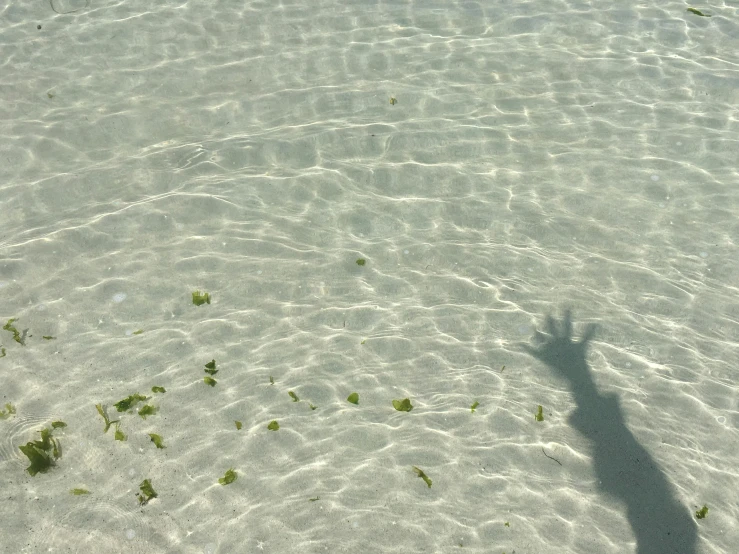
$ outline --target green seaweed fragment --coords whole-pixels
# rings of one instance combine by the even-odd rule
[[[279,430],[280,427],[278,422],[275,420],[274,420],[268,424],[267,428],[271,431],[275,431]]]
[[[311,410],[313,410],[317,409],[317,406],[316,406],[311,403],[309,403],[309,406]]]
[[[397,102],[396,98],[394,97],[390,97],[390,103],[391,105],[395,105]]]
[[[56,337],[48,335],[44,335],[43,337],[42,335],[42,339],[47,340],[55,340],[56,338]]]
[[[96,404],[95,406],[98,412],[104,420],[105,424],[104,433],[107,433],[110,427],[114,423],[118,423],[118,420],[111,421],[104,408],[101,404]]]
[[[151,390],[152,390],[153,393],[166,393],[166,389],[164,387],[160,386],[153,386]]]
[[[18,343],[25,346],[25,337],[27,330],[26,330],[21,334],[16,327],[11,324],[18,319],[16,318],[10,318],[7,322],[3,327],[3,329],[12,333],[13,335],[13,339]]]
[[[61,457],[61,449],[59,443],[52,436],[52,429],[45,428],[40,431],[41,435],[41,440],[31,441],[24,445],[18,447],[30,461],[30,466],[26,469],[30,475],[34,476],[38,473],[45,473],[54,465],[57,459]]]
[[[154,490],[149,479],[145,479],[140,485],[141,494],[136,494],[140,505],[143,506],[147,504],[150,500],[157,497],[158,495]]]
[[[5,357],[6,355],[6,349],[4,347],[0,347],[0,358]]]
[[[0,419],[6,419],[12,415],[16,415],[16,408],[10,403],[6,403],[5,405],[5,409],[0,409]]]
[[[204,383],[212,387],[214,387],[217,383],[217,381],[211,377],[209,376],[205,376],[203,379]]]
[[[359,397],[358,393],[354,392],[355,393],[351,393],[347,398],[347,401],[353,404],[358,405],[359,401]]]
[[[705,14],[698,10],[699,9],[691,8],[687,8],[686,12],[687,11],[693,14],[704,17],[711,17],[711,15]]]
[[[218,479],[218,482],[222,485],[227,485],[233,483],[237,479],[237,475],[235,471],[231,468],[231,469],[227,470],[224,477]]]
[[[91,492],[86,489],[82,488],[74,488],[70,490],[70,494],[77,496],[86,495],[91,494],[89,493]]]
[[[535,415],[535,420],[540,422],[544,420],[543,411],[543,407],[540,405],[538,405],[538,410],[536,414]]]
[[[703,519],[706,517],[709,510],[707,506],[705,504],[701,509],[695,512],[695,515],[697,519]]]
[[[363,266],[366,264],[366,260],[364,258],[360,258],[356,260],[357,265],[362,266]]]
[[[65,422],[61,421],[55,421],[51,423],[52,428],[55,429],[63,428],[67,427],[67,424]]]
[[[398,411],[410,412],[413,408],[412,404],[408,398],[401,400],[393,400],[392,403],[394,408]]]
[[[293,391],[289,391],[288,394],[291,398],[292,398],[293,402],[299,402],[299,398],[297,396]]]
[[[127,440],[127,437],[124,432],[120,430],[120,423],[116,421],[116,428],[114,436],[115,441],[120,441],[122,442]]]
[[[272,376],[270,374],[269,380],[271,385],[274,385],[275,383],[275,382]]]
[[[158,412],[159,408],[147,404],[138,410],[138,415],[144,419],[151,415],[155,415]]]
[[[145,401],[150,399],[144,395],[138,394],[140,393],[136,393],[126,398],[121,400],[114,405],[118,412],[123,412],[127,411],[140,401]]]
[[[321,499],[317,496],[315,497],[307,499],[311,502],[314,502],[319,500]]]
[[[216,368],[216,361],[213,359],[212,361],[206,364],[205,365],[205,372],[211,375],[215,375],[218,371]]]
[[[474,413],[476,409],[479,405],[479,402],[475,401],[471,406],[471,413]]]
[[[138,329],[131,334],[134,335],[139,335],[144,333],[144,330],[142,329]]]
[[[237,430],[241,430],[243,426],[242,422],[237,420],[234,421],[234,422]]]
[[[197,307],[206,303],[210,305],[211,301],[210,294],[206,292],[202,293],[198,290],[193,292],[192,293],[192,301]]]
[[[149,436],[151,440],[155,445],[158,449],[164,449],[165,447],[163,443],[163,439],[160,435],[152,433],[150,433]]]
[[[415,466],[412,466],[417,475],[422,479],[423,479],[429,488],[432,486],[432,480],[419,468]]]

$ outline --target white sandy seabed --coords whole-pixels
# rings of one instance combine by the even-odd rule
[[[0,553],[336,553],[727,554],[739,544],[738,474],[739,234],[739,11],[730,2],[690,7],[681,2],[306,2],[52,0],[10,3],[0,10],[0,323],[0,404],[15,410],[0,421]],[[62,455],[48,472],[31,476],[20,448],[57,420],[67,425],[52,432]],[[129,412],[117,412],[115,403],[136,393],[149,397]],[[142,506],[136,496],[146,478],[158,496]],[[193,291],[209,292],[211,304],[193,305]],[[105,433],[98,403],[116,423]],[[392,402],[408,398],[414,409],[399,412]],[[143,419],[136,412],[145,404],[157,412]],[[237,480],[219,484],[231,468]]]

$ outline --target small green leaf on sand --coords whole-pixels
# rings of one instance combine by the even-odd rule
[[[709,510],[707,506],[705,504],[701,509],[695,512],[695,515],[697,519],[703,519],[706,517]]]
[[[120,429],[120,424],[118,421],[116,424],[116,428],[114,436],[115,441],[126,441],[127,439],[126,435]]]
[[[544,420],[543,411],[543,407],[540,405],[538,405],[538,410],[536,414],[535,415],[535,419],[540,422]]]
[[[34,476],[38,473],[46,473],[51,467],[55,465],[56,460],[61,457],[61,453],[59,444],[52,436],[52,429],[45,428],[40,431],[41,435],[41,440],[31,441],[24,445],[19,446],[20,451],[30,460],[30,466],[26,469],[30,475]]]
[[[359,397],[358,393],[354,392],[355,393],[351,393],[347,398],[347,401],[353,404],[358,405],[359,401]]]
[[[149,400],[147,396],[136,393],[116,403],[115,406],[118,412],[124,412],[132,408],[137,402]]]
[[[206,292],[202,294],[199,290],[192,292],[192,301],[197,307],[206,303],[210,305],[211,301],[210,294]]]
[[[166,393],[166,391],[164,387],[160,386],[153,386],[152,389],[151,389],[153,393]]]
[[[203,379],[204,383],[212,387],[214,387],[217,383],[217,381],[211,377],[209,376],[205,376]]]
[[[479,405],[479,402],[475,401],[471,406],[471,413],[474,413],[476,409]]]
[[[148,416],[156,414],[158,411],[160,409],[151,405],[145,405],[138,410],[138,414],[145,420]]]
[[[145,479],[140,485],[141,493],[137,495],[137,497],[141,506],[145,505],[152,499],[157,497],[158,495],[154,490],[149,479]]]
[[[211,375],[215,375],[218,371],[216,368],[216,361],[213,359],[212,361],[206,364],[205,365],[205,372]]]
[[[241,430],[243,426],[242,422],[237,420],[234,421],[234,422],[237,430]]]
[[[7,419],[11,415],[15,415],[16,413],[16,408],[10,403],[6,403],[5,405],[5,409],[0,409],[0,419]]]
[[[299,401],[299,399],[297,396],[293,391],[289,391],[288,394],[292,399],[294,403]]]
[[[693,8],[687,8],[686,12],[687,11],[693,14],[704,17],[711,17],[710,15],[702,13],[702,12],[697,9]]]
[[[401,411],[410,412],[413,408],[412,404],[408,398],[401,400],[393,400],[392,402],[393,406],[397,411]]]
[[[163,439],[160,435],[151,433],[149,435],[151,440],[155,445],[158,449],[164,449],[165,447],[163,443]]]
[[[422,479],[423,479],[429,488],[432,486],[432,480],[419,468],[415,466],[412,466],[417,475]]]
[[[269,431],[275,431],[279,430],[279,423],[275,420],[271,422],[270,422],[267,427]]]
[[[362,266],[363,266],[366,264],[366,260],[364,258],[360,258],[356,260],[357,265]]]
[[[95,406],[98,412],[104,420],[105,424],[104,433],[107,433],[108,429],[114,423],[116,423],[120,420],[111,421],[108,416],[102,404],[96,404]]]
[[[87,489],[79,488],[75,488],[70,490],[70,494],[77,496],[90,494],[90,493]]]
[[[235,471],[231,468],[231,469],[227,470],[224,477],[218,479],[218,482],[222,485],[227,485],[233,483],[237,479],[237,475]]]

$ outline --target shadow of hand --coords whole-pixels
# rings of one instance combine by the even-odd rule
[[[595,324],[589,324],[586,328],[581,339],[573,342],[573,332],[571,314],[568,309],[561,322],[557,322],[552,316],[547,316],[546,324],[548,336],[537,330],[534,336],[535,347],[527,344],[522,346],[527,352],[547,365],[555,369],[572,383],[581,383],[591,380],[585,360],[588,343],[594,336],[596,329]]]

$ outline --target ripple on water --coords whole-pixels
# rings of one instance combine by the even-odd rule
[[[123,508],[112,502],[94,498],[95,491],[89,496],[70,496],[68,501],[58,503],[54,509],[58,512],[51,517],[53,528],[47,532],[35,533],[35,540],[31,552],[50,552],[65,548],[71,545],[85,545],[85,550],[91,552],[110,552],[145,553],[159,550],[151,543],[154,533],[143,513],[133,498],[125,498],[132,503],[130,507]]]
[[[24,445],[30,441],[34,441],[40,439],[40,431],[46,426],[50,426],[52,419],[51,415],[47,414],[36,415],[32,414],[14,415],[0,424],[0,462],[13,460],[20,464],[28,465],[28,460],[18,447]]]

